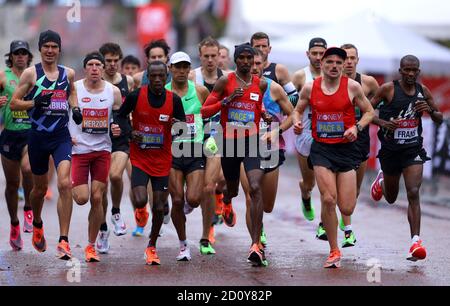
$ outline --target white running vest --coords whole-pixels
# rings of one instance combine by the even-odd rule
[[[105,88],[101,93],[93,94],[87,91],[82,80],[78,80],[75,84],[78,100],[78,104],[83,115],[83,121],[81,125],[77,125],[70,119],[69,128],[71,137],[75,139],[76,145],[72,145],[72,154],[83,154],[101,151],[106,151],[111,152],[112,142],[109,134],[110,126],[112,119],[112,107],[114,103],[114,96],[113,85],[105,81]]]
[[[311,132],[312,121],[311,123],[311,117],[312,115],[310,106],[308,105],[305,109],[303,115],[302,121],[305,131]],[[308,66],[304,68],[303,69],[305,73],[305,84],[314,81],[314,78],[311,71],[309,66]]]

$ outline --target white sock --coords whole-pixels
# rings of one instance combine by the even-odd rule
[[[352,231],[352,225],[347,225],[349,226],[345,226],[344,229],[345,232],[350,231]]]
[[[421,238],[417,235],[416,235],[412,238],[412,242],[413,244],[419,241],[420,239]]]
[[[183,241],[180,240],[180,248],[187,247],[188,245],[188,244],[187,240]]]

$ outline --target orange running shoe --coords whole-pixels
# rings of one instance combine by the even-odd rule
[[[68,242],[64,240],[63,240],[57,244],[57,253],[56,257],[59,259],[64,260],[70,260],[72,257],[71,250]]]
[[[98,255],[94,246],[90,245],[88,245],[85,249],[85,261],[88,262],[100,262],[100,259]]]
[[[160,265],[160,260],[156,252],[156,248],[154,247],[147,247],[147,248],[145,252],[146,265]]]
[[[224,204],[223,207],[222,215],[224,222],[227,226],[232,227],[236,224],[236,215],[234,209],[233,211],[232,203],[228,204]]]
[[[339,249],[337,249],[331,251],[329,256],[324,265],[324,268],[340,268],[341,266],[340,262],[342,257],[341,253]]]
[[[45,252],[46,250],[46,241],[44,235],[44,230],[42,226],[42,228],[38,228],[34,226],[33,225],[33,230],[32,243],[33,247],[39,252]]]
[[[215,214],[218,215],[222,215],[223,207],[224,207],[223,198],[224,197],[223,193],[219,194],[215,194],[216,203],[215,210]]]
[[[215,239],[215,233],[214,226],[211,226],[210,229],[208,237],[208,239],[211,244],[215,244],[216,240]]]
[[[144,208],[138,209],[140,208],[135,209],[135,219],[137,226],[141,227],[145,227],[147,223],[149,218],[149,214],[147,210],[147,209],[146,205]]]
[[[253,244],[250,249],[249,254],[247,258],[248,262],[252,263],[253,266],[268,266],[268,263],[266,259],[265,254],[262,248],[257,244]]]
[[[407,260],[414,261],[414,262],[418,260],[423,260],[425,259],[427,254],[426,251],[425,247],[422,246],[422,242],[423,241],[419,240],[411,246],[409,254],[407,258]]]
[[[45,199],[47,200],[51,200],[53,197],[53,193],[50,187],[48,187],[48,188],[45,195]]]

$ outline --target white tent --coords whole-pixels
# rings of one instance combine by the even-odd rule
[[[403,27],[376,16],[372,12],[364,11],[354,16],[317,28],[301,34],[292,34],[282,39],[271,41],[272,51],[270,57],[271,61],[285,64],[292,68],[298,69],[308,64],[305,54],[310,39],[314,37],[322,37],[327,40],[328,46],[339,46],[345,43],[351,43],[357,46],[360,58],[359,71],[383,74],[394,74],[398,69],[400,60],[404,55],[411,54],[416,55],[421,61],[421,68],[424,74],[431,75],[450,75],[450,50],[419,35]]]

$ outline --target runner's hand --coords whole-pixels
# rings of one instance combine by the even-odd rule
[[[398,127],[399,129],[399,121],[395,119],[392,119],[389,121],[380,120],[380,125],[383,129],[391,131],[395,131]]]
[[[118,124],[112,123],[111,126],[111,130],[113,137],[119,137],[121,134],[121,130]]]
[[[2,107],[7,103],[8,97],[6,96],[0,96],[0,107]]]
[[[131,136],[132,134],[132,140],[137,143],[138,143],[138,144],[143,142],[143,137],[140,132],[136,131],[132,131]]]
[[[271,124],[273,120],[273,116],[268,113],[264,111],[265,112],[261,112],[261,117],[266,123]]]
[[[50,106],[51,102],[51,98],[53,94],[53,92],[50,92],[50,93],[43,95],[41,94],[37,96],[34,100],[34,106],[37,107],[46,107]]]
[[[80,125],[81,124],[83,120],[83,116],[79,107],[74,107],[72,110],[72,118],[74,122],[78,125]]]
[[[244,94],[244,89],[240,87],[239,88],[235,88],[235,89],[231,95],[229,96],[227,100],[230,101],[234,100],[234,99],[242,97]]]
[[[296,135],[300,135],[303,131],[304,128],[302,122],[303,121],[299,121],[294,124],[294,132]]]
[[[420,100],[415,103],[415,110],[417,113],[421,113],[426,112],[430,113],[432,110],[431,108],[426,101]]]
[[[353,142],[357,140],[357,137],[358,131],[356,126],[352,126],[352,127],[346,130],[344,134],[344,139],[345,137],[348,141]]]

